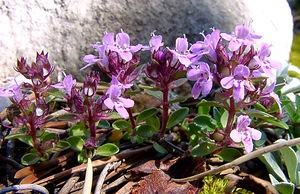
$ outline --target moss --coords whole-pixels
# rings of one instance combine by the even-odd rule
[[[293,44],[292,47],[290,55],[290,61],[291,63],[299,68],[300,68],[300,35],[294,34]]]
[[[215,176],[206,176],[203,180],[204,184],[200,192],[200,194],[220,194],[225,193],[225,191],[228,185],[228,179],[222,178]]]

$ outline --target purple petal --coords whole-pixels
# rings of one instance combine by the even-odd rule
[[[251,138],[254,140],[260,140],[262,135],[260,131],[253,128],[247,127],[247,128],[249,131],[251,135]]]
[[[199,96],[202,90],[202,85],[198,80],[194,85],[192,89],[191,93],[194,99],[197,99]]]
[[[232,130],[230,134],[230,138],[235,142],[241,142],[242,140],[242,136],[240,132],[238,130],[234,129],[235,130]]]
[[[119,33],[116,36],[116,45],[118,45],[123,49],[129,48],[130,44],[130,39],[128,34],[123,32]]]
[[[180,62],[181,63],[187,67],[191,64],[191,62],[188,58],[188,57],[184,55],[180,55],[179,54],[178,59]]]
[[[104,100],[104,103],[108,108],[112,110],[113,109],[115,105],[113,100],[110,98],[108,98]]]
[[[232,35],[225,33],[221,33],[220,36],[224,39],[228,41],[229,41],[234,37]]]
[[[253,150],[253,143],[249,133],[245,132],[242,134],[242,141],[244,145],[245,150],[248,154],[249,153]]]
[[[124,107],[123,104],[119,103],[116,103],[115,108],[118,113],[125,119],[126,119],[130,116],[129,115],[127,111]]]
[[[230,76],[226,77],[220,80],[222,81],[220,82],[223,88],[228,89],[232,88],[234,81],[234,77],[233,76]]]
[[[102,43],[105,45],[114,45],[114,33],[108,33],[104,35],[102,39]]]
[[[235,67],[234,71],[234,75],[238,77],[238,79],[240,79],[249,78],[250,74],[250,70],[247,66],[243,65],[237,65],[239,66]]]
[[[192,81],[194,81],[198,80],[200,75],[200,71],[197,69],[189,69],[187,73],[187,78]]]
[[[212,80],[210,80],[208,81],[203,83],[203,87],[202,94],[203,96],[207,96],[210,92],[212,88]]]
[[[232,39],[229,43],[228,46],[229,50],[233,52],[238,50],[242,44],[242,41],[240,41],[236,39]]]
[[[122,103],[125,108],[130,108],[134,106],[134,101],[130,99],[122,98],[124,97],[119,97],[119,101]]]
[[[158,50],[159,48],[160,47],[164,45],[164,43],[162,41],[162,36],[160,35],[156,35],[152,36],[149,42],[151,52],[155,51],[153,50]]]
[[[126,61],[126,62],[131,60],[132,58],[132,53],[128,51],[119,51],[118,53],[121,58]]]
[[[139,44],[135,46],[131,46],[129,47],[130,51],[130,52],[134,53],[142,49],[143,45]]]
[[[185,53],[188,49],[188,42],[186,37],[184,35],[184,38],[177,38],[176,41],[176,48],[177,52],[181,53],[181,54]]]
[[[244,99],[245,91],[244,85],[244,81],[241,81],[239,80],[234,82],[233,95],[234,99],[238,102],[239,102]]]

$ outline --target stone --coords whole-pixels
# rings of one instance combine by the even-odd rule
[[[162,34],[166,46],[173,47],[176,38],[185,34],[191,44],[202,38],[198,32],[210,32],[210,28],[215,27],[226,33],[231,33],[236,25],[253,20],[252,26],[254,31],[262,35],[273,45],[272,52],[280,60],[285,61],[289,60],[289,54],[292,42],[293,30],[293,21],[290,9],[286,0],[233,0],[229,1],[217,0],[170,0],[166,1],[156,0],[128,0],[124,1],[114,0],[101,0],[97,1],[91,0],[49,0],[45,1],[31,0],[26,1],[12,0],[1,0],[0,7],[0,67],[1,79],[17,75],[13,70],[17,58],[24,56],[30,64],[35,58],[36,52],[44,51],[49,53],[49,58],[53,65],[65,69],[67,74],[73,74],[77,79],[82,80],[86,72],[78,70],[86,64],[81,59],[87,54],[93,53],[93,49],[89,45],[100,41],[105,31],[118,33],[122,29],[130,35],[133,44],[139,43],[148,44],[150,33],[156,30],[156,34]]]

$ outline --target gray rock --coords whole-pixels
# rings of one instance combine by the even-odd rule
[[[84,0],[48,0],[44,1],[32,0],[23,1],[15,0],[0,0],[0,7],[0,71],[0,77],[15,76],[13,69],[17,58],[24,56],[30,62],[34,61],[35,53],[43,50],[49,53],[49,58],[52,64],[66,69],[66,73],[71,73],[81,80],[85,71],[79,71],[80,67],[84,66],[82,59],[84,55],[93,52],[89,44],[101,41],[101,38],[105,31],[118,33],[121,28],[130,35],[133,44],[140,43],[147,44],[152,31],[157,30],[157,34],[163,34],[165,45],[172,46],[177,37],[185,33],[191,44],[202,37],[198,33],[204,31],[210,32],[210,28],[214,27],[228,33],[232,32],[235,25],[247,22],[252,18],[254,31],[262,35],[272,43],[275,56],[284,61],[288,60],[292,41],[293,23],[290,9],[286,0],[232,0],[228,1],[220,0],[169,0],[165,1],[159,0],[128,0],[124,1],[114,0]]]

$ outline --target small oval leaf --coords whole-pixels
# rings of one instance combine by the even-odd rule
[[[168,120],[167,124],[167,128],[170,128],[176,125],[182,121],[186,117],[189,112],[189,108],[185,107],[182,108],[177,110],[171,114]]]
[[[102,144],[99,148],[98,146],[97,153],[97,155],[104,156],[111,156],[119,152],[119,150],[118,146],[114,145],[116,144],[111,143],[107,143],[103,145]]]
[[[191,155],[194,157],[198,157],[205,156],[209,154],[210,154],[220,148],[218,147],[213,143],[211,142],[203,142],[196,146],[191,150]]]
[[[146,124],[138,126],[137,126],[134,131],[136,135],[138,135],[142,137],[149,138],[147,137],[152,137],[152,136],[156,130],[153,126]]]
[[[28,165],[26,166],[36,164],[40,159],[40,158],[37,154],[33,153],[29,153],[25,154],[21,159],[21,163],[24,165]]]
[[[157,108],[149,108],[151,109],[147,109],[141,112],[137,117],[136,122],[139,123],[146,120],[147,119],[153,116],[154,115],[155,115],[159,112]]]
[[[119,120],[115,121],[112,125],[112,127],[115,129],[121,130],[124,129],[127,129],[131,127],[131,125],[128,121],[122,120]]]
[[[71,149],[76,150],[74,151],[78,151],[80,152],[83,148],[84,143],[85,143],[83,139],[80,137],[76,136],[72,136],[68,138],[67,139],[67,140],[70,144],[71,145]]]

